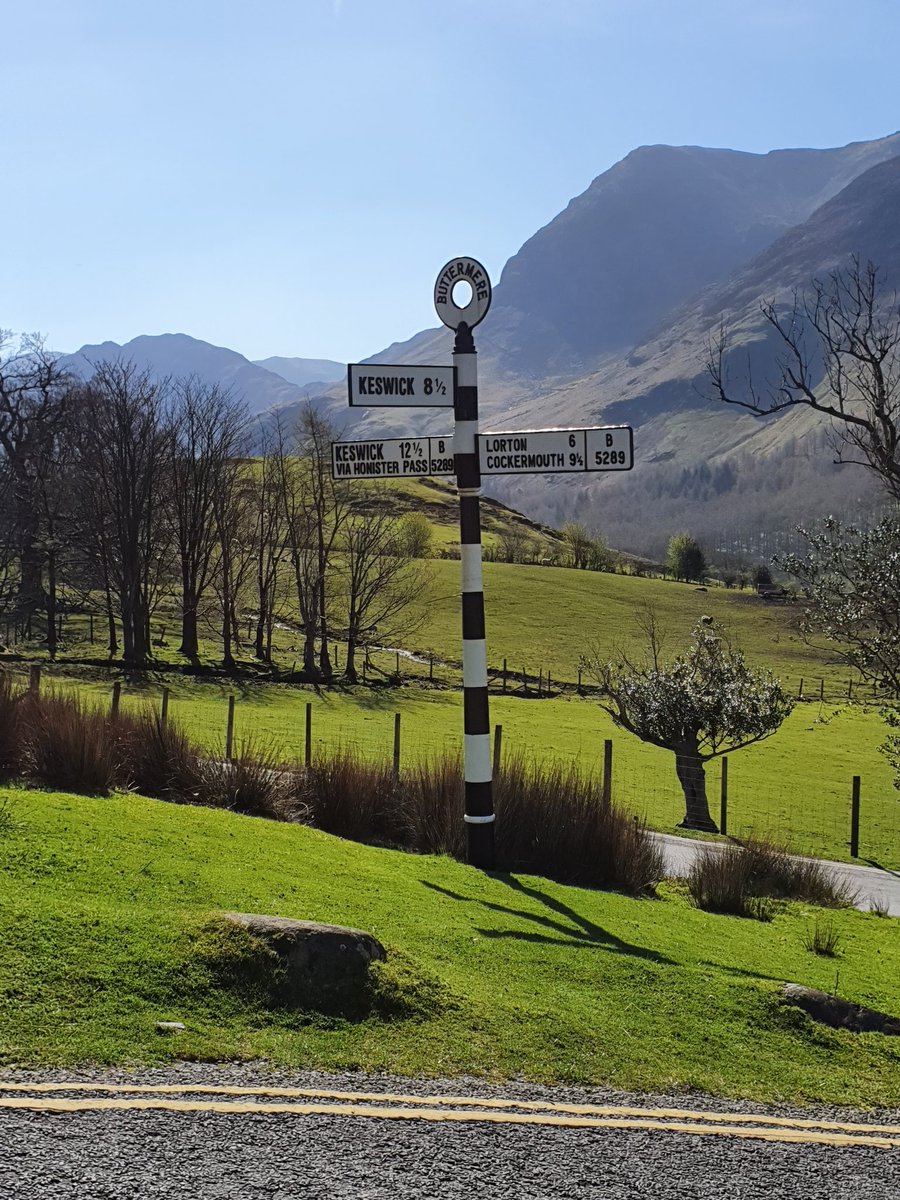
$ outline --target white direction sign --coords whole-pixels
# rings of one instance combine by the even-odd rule
[[[418,438],[343,442],[332,443],[332,475],[334,479],[392,478],[449,475],[454,474],[454,462],[451,437],[422,437]]]
[[[479,435],[480,467],[482,475],[498,475],[532,473],[563,473],[593,471],[624,471],[633,468],[632,429],[626,425],[594,428],[490,433]]]
[[[411,406],[452,408],[454,400],[454,386],[455,368],[451,366],[411,366],[361,363],[348,365],[349,406]]]

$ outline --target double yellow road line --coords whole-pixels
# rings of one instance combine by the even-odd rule
[[[61,1113],[109,1111],[152,1111],[238,1115],[337,1116],[371,1119],[557,1127],[597,1130],[645,1130],[825,1146],[900,1149],[900,1126],[781,1117],[764,1114],[733,1113],[686,1109],[558,1103],[543,1101],[436,1095],[422,1096],[397,1093],[336,1091],[275,1087],[233,1087],[202,1085],[135,1085],[72,1081],[52,1083],[0,1083],[0,1109]]]

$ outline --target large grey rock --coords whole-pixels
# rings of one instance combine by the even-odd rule
[[[344,995],[357,991],[364,985],[369,965],[374,961],[387,959],[385,949],[373,935],[359,930],[269,915],[237,913],[228,913],[224,917],[259,939],[279,957],[285,970],[285,984],[288,991],[301,994]]]
[[[854,1032],[877,1032],[888,1035],[900,1036],[900,1020],[889,1015],[804,986],[788,983],[783,986],[782,995],[786,1001],[803,1009],[815,1020],[835,1028],[842,1028]]]

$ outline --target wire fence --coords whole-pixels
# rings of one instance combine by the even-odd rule
[[[499,694],[492,707],[499,718],[493,728],[495,772],[515,757],[541,764],[559,761],[582,774],[603,779],[604,790],[614,802],[660,831],[690,833],[683,828],[686,818],[708,811],[710,828],[733,838],[771,837],[800,853],[823,857],[852,858],[900,870],[900,797],[885,761],[862,744],[855,756],[852,744],[856,725],[841,735],[842,751],[826,762],[825,753],[837,740],[828,720],[802,730],[800,742],[768,743],[709,761],[704,768],[676,763],[675,755],[619,732],[607,737],[611,725],[596,707],[572,701],[546,707],[522,704],[514,693]],[[367,760],[392,760],[396,771],[412,769],[421,759],[461,755],[461,702],[458,692],[429,693],[424,689],[359,689],[350,697],[292,687],[260,685],[230,692],[198,683],[192,692],[175,692],[165,685],[79,681],[64,677],[50,681],[55,690],[76,690],[93,703],[109,706],[111,712],[153,706],[165,719],[177,721],[195,741],[228,758],[264,748],[286,762],[312,761],[339,749]],[[862,730],[870,715],[857,708],[848,711]],[[29,687],[41,689],[41,668],[32,665]],[[814,736],[812,753],[799,753],[795,746]]]

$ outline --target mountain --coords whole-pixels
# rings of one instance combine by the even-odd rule
[[[332,360],[322,359],[288,358],[276,356],[261,360],[254,360],[256,365],[279,375],[288,382],[300,387],[312,385],[324,385],[337,382],[345,378],[347,371],[346,365]]]
[[[195,375],[204,382],[228,388],[243,399],[252,415],[305,402],[306,393],[280,375],[248,360],[238,352],[180,334],[141,335],[122,345],[112,342],[84,346],[75,354],[63,360],[82,375],[90,374],[93,364],[105,360],[131,360],[140,368],[149,368],[156,377]]]
[[[740,354],[751,353],[755,371],[771,365],[773,346],[759,312],[760,300],[782,298],[857,252],[882,264],[896,283],[900,278],[895,229],[899,229],[900,134],[833,150],[786,150],[757,155],[692,147],[643,147],[606,172],[509,260],[497,285],[491,312],[477,333],[483,429],[520,429],[603,423],[632,423],[638,464],[630,475],[526,476],[488,480],[489,493],[545,521],[590,518],[617,544],[656,555],[678,526],[717,539],[726,525],[787,526],[831,508],[855,509],[873,504],[876,493],[864,471],[832,465],[826,426],[813,413],[794,411],[767,422],[703,399],[709,336],[723,317],[734,327]],[[368,409],[358,432],[384,437],[447,429],[447,414],[411,410]],[[447,362],[452,344],[447,330],[429,329],[372,357],[372,361]]]
[[[505,266],[496,291],[492,338],[502,344],[506,369],[576,372],[587,369],[606,353],[623,353],[652,330],[669,311],[698,290],[723,278],[799,223],[868,168],[900,152],[900,134],[888,138],[826,150],[795,149],[756,154],[698,147],[645,146],[636,150],[600,176],[558,216],[526,242]]]
[[[724,317],[734,331],[737,377],[751,358],[756,378],[772,367],[773,339],[758,310],[761,300],[783,300],[856,252],[881,264],[895,285],[900,284],[900,133],[829,150],[793,149],[759,154],[695,147],[643,146],[601,175],[508,261],[495,288],[492,310],[476,333],[483,428],[496,430],[627,422],[635,428],[636,467],[628,475],[526,476],[486,480],[490,494],[542,520],[589,519],[617,545],[656,555],[678,527],[727,544],[736,529],[784,528],[831,508],[852,512],[875,502],[875,488],[860,468],[836,468],[830,458],[827,427],[814,413],[796,410],[766,421],[704,399],[708,339]],[[124,353],[161,374],[189,373],[236,387],[256,412],[276,410],[287,420],[309,397],[357,437],[450,432],[453,417],[444,410],[347,408],[342,363],[317,383],[324,360],[273,358],[254,364],[234,352],[177,334],[81,349],[80,362]],[[432,328],[374,354],[369,362],[448,363],[453,338],[445,328]]]
[[[631,476],[561,480],[540,490],[524,477],[502,488],[502,497],[543,519],[556,519],[566,507],[593,517],[613,538],[637,549],[659,550],[663,529],[682,523],[710,537],[730,524],[789,524],[834,510],[849,514],[877,503],[879,496],[871,477],[859,468],[835,466],[827,421],[803,407],[764,420],[710,400],[705,368],[711,338],[724,320],[734,344],[727,362],[736,391],[751,366],[757,387],[774,380],[778,338],[761,313],[760,303],[771,300],[784,309],[817,278],[849,264],[853,255],[876,262],[888,283],[900,280],[900,157],[870,168],[752,260],[683,304],[650,336],[600,368],[510,412],[511,423],[525,429],[553,412],[559,424],[622,423],[634,425],[637,465]]]

